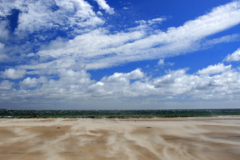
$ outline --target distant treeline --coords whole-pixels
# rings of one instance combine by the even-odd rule
[[[240,115],[240,109],[191,109],[185,110],[187,109],[177,110],[7,110],[4,109],[0,110],[0,118],[146,118],[161,117],[165,118],[178,117],[206,117],[215,116]]]

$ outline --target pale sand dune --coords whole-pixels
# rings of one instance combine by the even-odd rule
[[[159,119],[132,119],[118,120],[96,119],[0,119],[0,160],[7,160],[73,160],[77,159],[88,160],[108,160],[112,159],[129,160],[181,160],[239,160],[240,156],[240,117],[222,118],[185,118]]]

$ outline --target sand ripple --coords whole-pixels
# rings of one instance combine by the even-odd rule
[[[177,159],[186,160],[223,160],[225,159],[238,160],[240,156],[240,117],[233,118],[195,118],[163,119],[134,119],[122,120],[90,119],[33,119],[35,120],[27,119],[10,120],[0,119],[0,159],[9,160],[23,160],[27,159],[42,160],[73,160],[77,159],[90,160],[106,160],[110,159],[131,160],[179,160]]]

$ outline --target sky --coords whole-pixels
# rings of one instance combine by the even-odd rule
[[[13,109],[81,109],[85,110],[112,109],[196,109],[219,108],[240,108],[240,0],[184,0],[180,1],[174,0],[153,0],[149,1],[137,0],[123,0],[119,1],[111,0],[0,0],[0,108]]]

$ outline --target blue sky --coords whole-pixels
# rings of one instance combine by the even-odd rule
[[[240,62],[240,1],[214,0],[203,0],[199,1],[187,0],[182,1],[170,0],[166,1],[156,0],[150,1],[134,0],[130,1],[96,0],[11,0],[2,0],[0,6],[0,108],[19,109],[155,109],[208,108],[239,108],[240,100],[240,72],[239,68]]]

